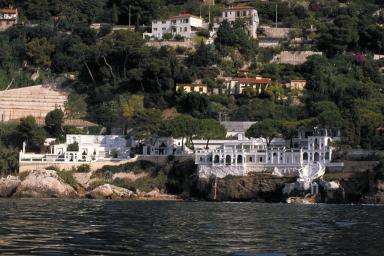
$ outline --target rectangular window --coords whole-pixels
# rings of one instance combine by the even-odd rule
[[[203,88],[201,86],[199,89],[199,92],[203,92]]]
[[[263,162],[263,158],[261,157],[260,156],[259,162],[262,163]]]
[[[225,12],[225,16],[227,19],[228,15],[228,12]]]
[[[247,11],[243,11],[243,16],[247,16]]]
[[[152,30],[156,31],[159,29],[155,28]]]
[[[189,21],[188,17],[187,19],[184,19],[184,23],[188,23]]]
[[[236,17],[239,17],[240,15],[240,11],[237,11],[236,13]]]
[[[163,31],[167,30],[165,29],[167,28],[162,28]]]
[[[166,24],[166,21],[162,21],[162,24]]]
[[[187,32],[187,27],[184,27],[184,32]]]

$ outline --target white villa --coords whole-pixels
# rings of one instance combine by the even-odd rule
[[[223,20],[226,20],[230,22],[233,22],[239,19],[245,20],[248,33],[249,36],[253,38],[257,38],[257,29],[259,25],[259,18],[258,13],[255,7],[251,6],[234,6],[232,7],[228,7],[223,10],[222,16]]]
[[[181,13],[177,16],[171,17],[167,19],[163,20],[152,20],[152,31],[151,36],[158,39],[162,39],[164,34],[168,33],[174,35],[180,35],[187,39],[191,39],[199,29],[203,28],[203,19],[188,13]]]
[[[298,145],[292,148],[281,143],[272,143],[269,147],[264,139],[259,139],[224,141],[213,147],[198,149],[195,154],[195,162],[198,166],[199,177],[210,177],[212,176],[221,178],[230,175],[241,176],[246,175],[251,172],[259,172],[267,170],[272,170],[283,175],[297,175],[299,171],[306,165],[319,162],[327,167],[341,167],[343,163],[332,163],[332,138],[327,136],[310,136],[304,139],[297,139]]]
[[[129,157],[131,147],[134,146],[132,142],[121,135],[66,135],[66,143],[59,144],[55,144],[55,139],[47,139],[46,144],[49,148],[49,153],[41,154],[27,153],[25,149],[25,144],[23,145],[23,149],[20,153],[19,158],[20,162],[75,162],[92,162],[100,160],[121,159],[128,159]],[[78,150],[74,151],[70,151],[69,145],[73,145],[78,144]]]

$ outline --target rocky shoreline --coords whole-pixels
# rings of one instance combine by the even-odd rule
[[[59,176],[55,170],[36,170],[28,173],[23,179],[18,176],[9,176],[0,179],[0,197],[5,198],[11,197],[18,198],[77,198],[100,199],[110,199],[153,200],[181,200],[178,196],[162,193],[157,189],[148,192],[144,192],[139,190],[133,191],[120,187],[109,184],[103,184],[88,190],[78,184],[74,187],[68,184]]]
[[[71,173],[53,170],[36,170],[16,176],[9,176],[0,178],[0,198],[6,198],[10,197],[17,198],[64,198],[97,199],[130,200],[189,200],[254,202],[277,203],[283,203],[287,202],[294,203],[363,204],[384,204],[384,180],[379,171],[371,170],[360,172],[354,172],[328,173],[318,182],[320,186],[317,196],[308,196],[309,191],[298,191],[293,189],[288,192],[284,189],[296,179],[294,178],[274,176],[268,173],[254,173],[247,176],[230,176],[220,179],[210,179],[198,178],[194,173],[193,169],[189,170],[183,165],[177,165],[176,170],[185,175],[178,177],[177,183],[168,177],[169,186],[160,188],[154,185],[154,179],[146,181],[152,186],[144,186],[146,191],[142,191],[141,187],[130,190],[131,186],[120,187],[118,183],[112,181],[123,178],[133,181],[144,178],[149,177],[145,172],[116,172],[110,182],[98,180],[92,172],[77,172]]]

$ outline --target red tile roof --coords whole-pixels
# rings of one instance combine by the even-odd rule
[[[180,13],[179,15],[168,18],[170,19],[174,19],[188,17],[192,17],[196,18],[201,19],[201,18],[192,14],[188,13]]]
[[[259,84],[270,84],[272,82],[271,79],[272,78],[234,78],[234,80],[240,82],[238,83],[242,83]]]
[[[5,9],[0,9],[0,13],[15,14],[17,13],[17,9],[9,9],[3,8]]]
[[[253,9],[257,9],[253,6],[233,6],[231,7],[227,7],[223,9],[225,10],[244,10]]]

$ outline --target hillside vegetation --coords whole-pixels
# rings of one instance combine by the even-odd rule
[[[11,83],[13,88],[49,81],[63,75],[71,75],[75,78],[65,88],[71,92],[66,114],[87,119],[107,128],[135,128],[133,134],[140,138],[171,135],[190,139],[194,136],[210,138],[223,136],[222,127],[217,126],[212,120],[218,120],[219,113],[225,114],[233,121],[264,121],[265,125],[276,130],[277,135],[290,138],[299,127],[314,127],[341,128],[346,146],[380,149],[384,148],[384,138],[378,130],[384,122],[383,61],[373,59],[373,54],[383,53],[384,39],[384,4],[380,0],[322,1],[264,1],[254,0],[249,3],[257,8],[262,25],[273,25],[275,21],[275,9],[277,4],[279,27],[298,28],[298,35],[310,39],[310,44],[294,45],[287,43],[274,50],[259,48],[257,41],[247,37],[242,21],[231,24],[224,22],[217,33],[217,37],[212,45],[197,43],[194,50],[164,47],[159,48],[149,47],[142,35],[154,19],[172,16],[182,11],[200,15],[200,1],[142,0],[73,0],[63,1],[43,0],[1,1],[0,8],[11,4],[19,9],[21,24],[0,33],[0,88],[4,89]],[[272,77],[273,85],[260,95],[245,94],[236,96],[226,94],[214,95],[187,94],[175,92],[175,83],[186,83],[200,79],[211,88],[223,89],[223,82],[220,76],[242,76],[237,71],[245,67],[251,74]],[[65,131],[54,126],[40,128],[30,119],[19,124],[2,124],[0,130],[1,154],[8,154],[10,150],[17,152],[21,147],[20,138],[28,139],[29,147],[36,151],[42,150],[42,141],[46,136],[62,137]],[[324,55],[311,57],[305,64],[296,66],[270,63],[271,56],[283,50],[307,50],[322,51]],[[107,22],[112,24],[127,25],[130,8],[131,12],[131,22],[136,31],[116,31],[111,34],[111,26],[98,31],[88,28],[92,22]],[[307,79],[307,89],[301,93],[286,89],[281,85],[291,79]],[[177,118],[164,120],[161,113],[172,108],[177,109]],[[218,1],[217,5],[212,8],[211,16],[220,16],[225,1]],[[15,165],[13,160],[0,162],[2,170],[12,170]],[[32,82],[31,75],[37,70],[41,71],[38,80]],[[201,7],[202,17],[208,18],[208,7]],[[192,124],[183,127],[179,124]]]

